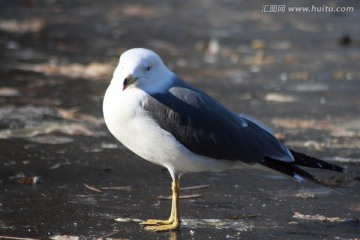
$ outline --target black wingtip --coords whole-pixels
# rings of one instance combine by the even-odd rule
[[[314,157],[309,156],[302,153],[297,152],[293,150],[289,149],[295,160],[294,164],[301,166],[303,166],[313,168],[323,169],[340,172],[344,172],[344,168],[341,167],[337,165],[326,162],[322,160],[318,159]]]
[[[327,186],[328,188],[340,195],[345,195],[336,189],[328,185]]]
[[[306,179],[313,182],[328,188],[337,193],[341,195],[342,195],[342,193],[316,177],[306,171],[295,165],[297,163],[291,162],[286,162],[278,161],[278,160],[266,157],[264,160],[261,164],[269,168],[282,173],[298,180],[302,181],[302,179]]]

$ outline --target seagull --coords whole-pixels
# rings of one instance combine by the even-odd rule
[[[106,91],[103,102],[103,112],[106,125],[113,136],[125,146],[143,159],[167,168],[172,178],[172,204],[170,217],[166,220],[150,219],[141,223],[145,229],[158,232],[179,230],[181,224],[179,210],[179,200],[180,178],[183,174],[210,171],[216,172],[231,169],[240,169],[252,167],[270,170],[287,175],[300,182],[306,179],[324,186],[331,188],[324,182],[297,166],[301,166],[343,172],[343,168],[289,149],[280,142],[264,124],[252,117],[242,114],[235,113],[207,94],[182,80],[165,66],[159,55],[150,50],[142,48],[135,48],[125,51],[120,57],[119,63],[114,72],[111,82]]]

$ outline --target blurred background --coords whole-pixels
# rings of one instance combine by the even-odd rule
[[[107,238],[128,239],[264,239],[305,239],[354,239],[359,236],[360,188],[360,1],[251,1],[213,0],[192,1],[38,0],[0,1],[0,238],[103,239]],[[167,66],[185,80],[209,93],[234,111],[254,116],[274,129],[277,137],[290,147],[344,166],[347,170],[346,174],[312,171],[345,195],[339,195],[309,183],[297,184],[285,178],[258,171],[230,171],[222,173],[205,173],[183,176],[183,185],[195,187],[191,190],[183,189],[182,211],[184,220],[181,232],[177,234],[156,234],[145,232],[138,227],[136,220],[157,216],[163,218],[167,217],[170,204],[166,197],[170,192],[170,178],[166,171],[135,156],[114,139],[107,130],[102,117],[102,98],[122,52],[132,47],[142,47],[151,49],[160,55]]]

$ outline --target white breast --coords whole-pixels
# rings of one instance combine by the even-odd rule
[[[159,127],[159,126],[151,117],[150,113],[144,110],[143,106],[147,103],[147,94],[138,88],[133,88],[123,91],[114,86],[110,85],[107,90],[104,98],[103,107],[104,116],[106,124],[110,131],[122,144],[141,157],[147,160],[165,167],[171,172],[184,173],[188,172],[217,171],[232,168],[234,164],[233,162],[212,159],[192,153],[174,138],[173,135]]]

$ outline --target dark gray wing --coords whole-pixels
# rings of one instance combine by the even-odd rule
[[[256,162],[261,163],[265,157],[269,157],[280,160],[290,162],[294,160],[288,150],[272,135],[250,120],[243,118],[237,114],[232,112],[226,108],[217,101],[199,90],[187,84],[180,79],[176,78],[173,85],[166,91],[161,93],[151,94],[145,108],[163,129],[169,132],[182,144],[194,153],[216,159],[237,160],[251,164]]]

